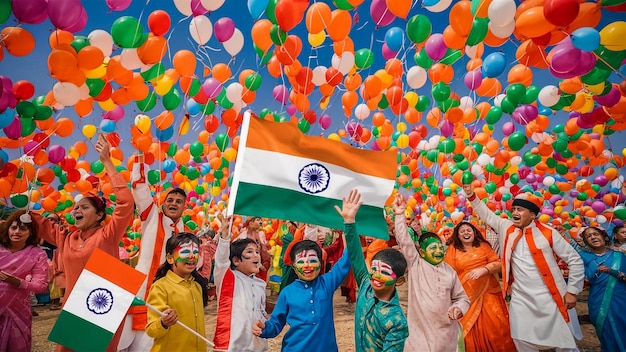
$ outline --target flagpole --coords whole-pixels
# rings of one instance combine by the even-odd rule
[[[176,323],[177,324],[188,331],[204,341],[209,345],[214,348],[215,346],[212,342],[207,339],[196,331],[184,324],[179,320],[177,320]],[[145,305],[145,306],[162,316],[166,315],[157,309],[157,308],[150,304],[142,300],[141,300]]]

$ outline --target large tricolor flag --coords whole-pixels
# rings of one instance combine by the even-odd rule
[[[66,302],[48,338],[52,341],[76,351],[104,351],[121,323],[135,296],[145,278],[145,275],[125,264],[118,259],[97,248],[89,259],[78,280]]]
[[[341,200],[354,188],[359,189],[363,203],[357,215],[358,230],[360,234],[388,239],[387,226],[384,217],[384,204],[393,191],[397,171],[396,152],[364,150],[321,137],[303,135],[295,124],[274,122],[252,117],[245,113],[227,213],[290,220],[339,229],[343,228],[342,219],[332,206],[341,204]]]

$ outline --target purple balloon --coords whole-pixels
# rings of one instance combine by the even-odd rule
[[[16,18],[21,22],[29,24],[36,24],[40,23],[44,21],[48,18],[47,1],[45,0],[25,0],[20,1],[12,1],[12,10]]]
[[[192,0],[191,3],[192,14],[194,17],[206,14],[209,11],[202,5],[201,0]]]
[[[40,143],[34,140],[31,140],[27,142],[24,147],[24,151],[26,155],[33,156],[41,149]]]
[[[370,15],[372,19],[377,26],[386,26],[393,22],[397,18],[388,8],[385,0],[373,0],[370,6]]]
[[[125,113],[123,108],[121,106],[117,105],[113,110],[107,112],[103,115],[103,119],[106,119],[111,120],[115,122],[119,121],[123,118]]]
[[[87,23],[87,13],[83,7],[79,20],[74,23],[74,24],[64,29],[72,33],[76,33],[84,29]]]
[[[550,65],[552,70],[559,72],[563,72],[563,73],[572,71],[579,64],[581,54],[581,50],[572,46],[573,47],[561,48],[552,56]]]
[[[594,178],[593,183],[603,187],[608,183],[608,179],[607,177],[603,175],[599,175]]]
[[[327,114],[323,114],[318,121],[322,129],[325,130],[329,128],[332,122],[332,121],[331,117]]]
[[[591,114],[583,114],[577,118],[576,121],[578,127],[583,128],[592,128],[596,124],[592,121]]]
[[[569,72],[575,76],[580,76],[588,73],[595,67],[597,59],[595,53],[591,52],[582,51],[580,56],[579,61],[575,67]]]
[[[272,92],[274,99],[282,104],[286,104],[288,100],[288,89],[283,85],[278,85],[276,86],[275,86]]]
[[[13,121],[6,127],[2,130],[4,131],[6,136],[10,139],[15,140],[19,139],[21,136],[22,129],[22,125],[20,120],[18,116],[16,116],[18,115],[14,116]]]
[[[447,120],[444,120],[440,127],[440,131],[442,136],[446,137],[450,137],[453,134],[454,130],[454,124]]]
[[[227,17],[223,17],[219,19],[214,23],[214,34],[219,42],[223,43],[227,41],[231,38],[234,33],[235,29],[235,25],[232,19]]]
[[[593,98],[597,103],[606,107],[611,107],[617,104],[621,98],[621,94],[619,89],[616,85],[612,85],[612,87],[610,91],[606,94],[601,96],[594,96]]]
[[[390,49],[387,45],[387,43],[383,43],[381,51],[382,51],[382,54],[385,60],[388,60],[396,57],[397,53],[397,52]]]
[[[8,94],[4,94],[0,95],[0,112],[4,112],[9,106],[10,101],[9,96]]]
[[[426,43],[424,48],[426,51],[426,53],[431,59],[436,61],[441,59],[444,56],[448,49],[443,39],[443,35],[439,33],[435,33],[430,36]]]
[[[49,162],[56,164],[57,164],[64,159],[66,152],[64,147],[60,145],[52,145],[48,150],[48,156]]]
[[[214,78],[210,77],[205,80],[202,85],[203,92],[204,92],[206,96],[210,99],[212,99],[216,97],[220,94],[222,90],[222,86],[221,82]]]
[[[120,11],[124,10],[128,8],[132,2],[132,0],[106,0],[106,5],[113,11]]]
[[[50,20],[54,26],[61,29],[65,29],[75,24],[80,18],[83,8],[82,4],[80,0],[48,0],[48,5],[47,7]]]
[[[466,87],[473,91],[474,90],[478,89],[482,83],[483,78],[482,77],[482,73],[480,69],[476,69],[466,73],[464,77],[464,83]]]

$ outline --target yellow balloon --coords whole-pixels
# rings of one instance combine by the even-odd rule
[[[418,95],[416,92],[410,91],[405,94],[404,97],[407,101],[409,106],[411,107],[415,107],[417,104],[419,96]]]
[[[375,76],[379,78],[380,79],[382,84],[381,87],[383,89],[389,88],[393,80],[393,76],[390,74],[384,69],[379,69],[381,70],[376,71]]]
[[[108,100],[104,101],[98,101],[98,104],[102,110],[107,111],[112,111],[117,105],[113,100],[109,98]]]
[[[91,124],[87,124],[82,127],[82,132],[85,137],[89,139],[90,139],[94,136],[97,131],[97,127],[96,126]]]
[[[396,130],[403,133],[407,130],[407,126],[406,123],[402,122],[399,122],[396,126]]]
[[[86,78],[93,79],[105,77],[107,68],[105,64],[103,63],[98,67],[92,70],[83,71],[86,77]]]
[[[148,132],[150,128],[151,124],[151,118],[146,115],[140,114],[135,117],[135,126],[144,134]]]
[[[409,139],[408,135],[404,134],[401,134],[396,141],[396,145],[400,148],[404,149],[404,148],[408,147],[409,143]]]
[[[338,134],[334,133],[331,133],[328,137],[328,139],[338,141],[342,140],[341,139]]]
[[[179,135],[185,135],[188,133],[190,126],[189,120],[188,118],[184,118],[179,128]]]
[[[228,161],[231,162],[235,160],[237,155],[237,151],[234,148],[230,147],[224,151],[222,156]]]
[[[211,189],[211,195],[214,197],[218,196],[221,192],[221,188],[218,186],[213,186]]]
[[[586,84],[583,86],[588,90],[595,95],[599,95],[604,91],[605,87],[605,82],[601,82],[599,83],[594,85],[590,85]]]
[[[314,34],[309,33],[308,36],[308,40],[309,44],[313,47],[317,47],[321,45],[325,41],[326,35],[325,31],[323,29],[321,32]]]
[[[168,93],[171,89],[174,83],[174,82],[171,78],[166,75],[165,75],[158,79],[157,81],[154,85],[154,90],[156,94],[162,96]]]
[[[626,36],[626,22],[622,21],[616,21],[609,24],[603,28],[600,32],[600,44],[612,51],[619,51],[626,50],[626,42],[624,39]]]

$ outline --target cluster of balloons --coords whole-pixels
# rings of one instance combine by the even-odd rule
[[[175,10],[158,9],[137,17],[124,14],[131,0],[106,0],[106,7],[120,15],[109,28],[99,28],[82,35],[88,19],[81,0],[0,1],[0,24],[13,17],[22,24],[35,25],[49,19],[55,29],[48,38],[47,72],[55,81],[44,95],[34,95],[37,88],[32,82],[0,76],[0,149],[17,150],[26,157],[12,159],[1,150],[0,195],[16,206],[64,212],[74,204],[73,194],[99,191],[108,197],[115,197],[100,179],[103,169],[100,161],[86,162],[90,140],[99,130],[107,135],[117,167],[127,177],[132,161],[124,152],[143,152],[147,163],[154,166],[147,179],[157,192],[175,185],[188,191],[189,210],[184,217],[189,229],[206,223],[204,217],[225,206],[238,146],[243,110],[250,109],[262,118],[296,124],[304,134],[319,126],[328,138],[375,150],[398,149],[398,186],[413,194],[409,205],[419,211],[424,219],[459,221],[469,209],[457,185],[473,181],[480,196],[491,199],[493,209],[504,212],[515,194],[524,191],[537,193],[547,201],[539,220],[546,222],[555,217],[574,222],[618,223],[626,219],[626,212],[617,206],[622,200],[620,170],[626,162],[622,151],[612,150],[607,138],[626,129],[626,41],[626,21],[604,19],[606,14],[626,11],[624,0],[607,0],[600,3],[569,0],[465,0],[425,0],[420,8],[412,0],[335,0],[328,2],[301,0],[247,0],[249,26],[242,26],[247,14],[231,18],[220,13],[233,5],[221,0],[173,0]],[[39,43],[23,25],[1,28],[0,61],[5,51],[14,56],[28,56]],[[188,26],[189,47],[173,51],[170,41],[174,22]],[[229,57],[223,63],[210,54],[213,36]],[[70,108],[81,119],[101,111],[100,118],[81,121],[66,117]],[[125,249],[136,252],[136,235],[124,240]],[[257,60],[235,61],[234,57],[253,51]],[[122,123],[131,120],[130,131],[120,131]],[[179,143],[181,136],[188,136],[188,143]],[[120,142],[130,134],[128,146]],[[55,142],[72,136],[72,142]],[[80,125],[82,137],[73,132]],[[266,93],[270,99],[256,99]]]

